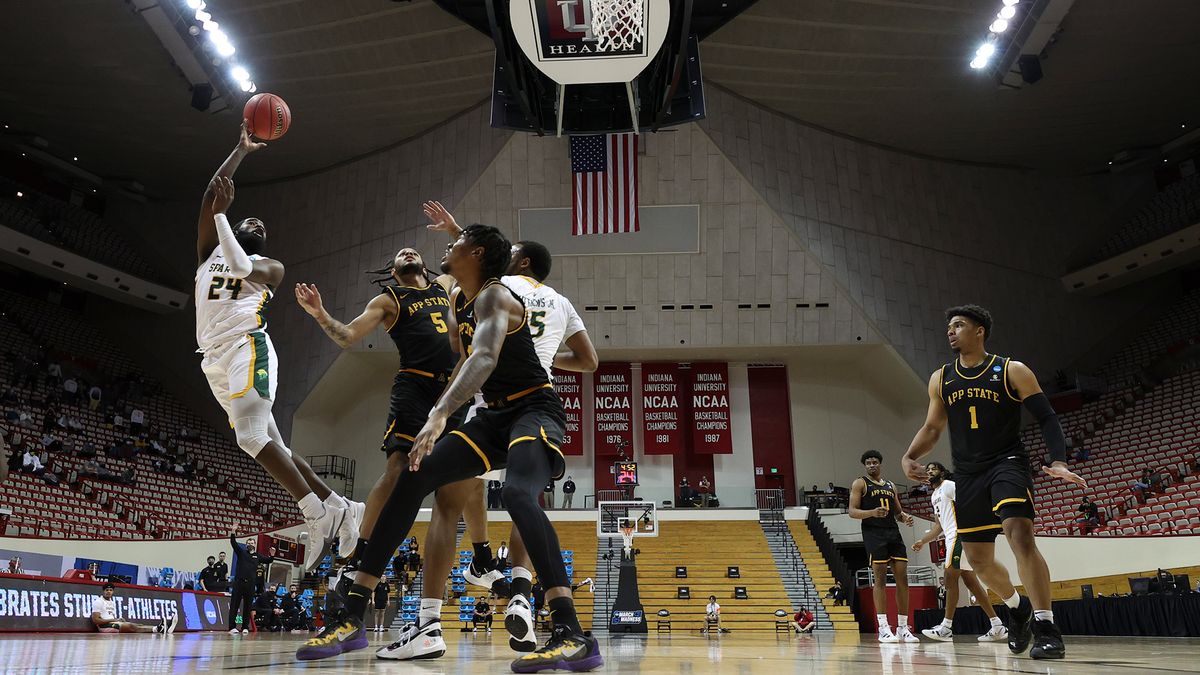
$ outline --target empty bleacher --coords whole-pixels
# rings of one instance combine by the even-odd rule
[[[1097,263],[1151,242],[1200,221],[1200,174],[1187,177],[1168,186],[1148,201],[1136,215],[1123,225],[1100,246],[1086,261],[1087,265]]]

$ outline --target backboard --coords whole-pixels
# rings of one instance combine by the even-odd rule
[[[633,524],[633,537],[657,537],[659,533],[659,522],[657,516],[656,504],[651,501],[604,501],[597,504],[597,534],[599,538],[621,539],[620,527],[624,524]]]

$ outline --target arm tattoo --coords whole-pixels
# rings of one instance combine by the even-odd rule
[[[438,402],[437,410],[448,415],[470,400],[495,369],[497,358],[508,331],[509,313],[503,289],[489,289],[483,291],[475,301],[475,313],[477,325],[472,342],[472,352],[461,365],[457,375]]]
[[[326,313],[318,322],[320,326],[329,337],[342,348],[349,348],[353,343],[353,335],[346,325],[334,319]]]

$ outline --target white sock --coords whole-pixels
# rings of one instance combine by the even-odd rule
[[[908,625],[908,619],[907,615],[899,615],[898,618],[898,625],[897,623],[898,628],[906,628]]]
[[[945,618],[941,623],[941,625],[948,629],[951,629],[953,624],[953,619],[949,618]]]
[[[443,601],[439,599],[422,598],[420,602],[419,619],[422,624],[433,620],[440,621],[440,617]]]
[[[1003,624],[999,617],[991,617],[990,621],[992,627],[999,627],[1003,626]]]
[[[877,614],[877,620],[878,626],[880,630],[891,630],[888,619],[886,614]]]
[[[315,494],[311,492],[296,503],[300,509],[306,520],[316,520],[323,516],[325,512],[325,507]]]
[[[1053,622],[1054,618],[1053,610],[1034,610],[1034,619],[1041,621],[1049,621]]]
[[[1015,590],[1011,597],[1004,600],[1005,605],[1012,609],[1016,609],[1020,603],[1020,596]]]
[[[324,505],[328,507],[340,508],[343,509],[348,508],[348,503],[340,495],[335,492],[331,491],[328,497],[324,501]]]
[[[512,567],[512,575],[513,579],[521,578],[532,581],[532,575],[531,571],[523,567],[517,566]]]

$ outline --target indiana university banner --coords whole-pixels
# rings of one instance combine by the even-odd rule
[[[644,431],[643,446],[645,455],[671,455],[683,447],[682,410],[680,403],[683,396],[682,377],[678,364],[648,363],[642,366],[642,388]]]
[[[611,457],[619,455],[622,448],[626,457],[633,458],[632,427],[633,409],[632,405],[631,368],[630,363],[601,363],[593,375],[594,415],[595,432],[594,443],[596,457]]]
[[[555,389],[562,401],[566,416],[566,427],[561,449],[564,456],[582,456],[584,447],[582,429],[582,374],[554,369],[553,374]]]
[[[730,426],[729,389],[728,365],[724,363],[692,363],[691,368],[693,453],[702,454],[732,454],[732,436]]]

